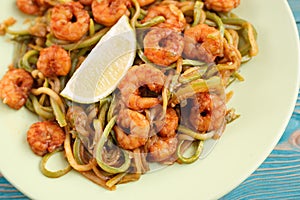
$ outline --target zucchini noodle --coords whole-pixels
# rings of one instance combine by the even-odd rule
[[[50,121],[51,127],[38,127],[45,132],[47,143],[42,141],[41,130],[30,128],[36,137],[28,138],[30,146],[34,153],[41,155],[40,170],[46,177],[57,178],[63,176],[72,169],[93,182],[108,190],[115,190],[117,185],[139,180],[142,175],[159,166],[174,164],[190,164],[199,160],[206,141],[218,139],[225,130],[226,125],[236,120],[240,115],[236,113],[234,108],[227,108],[227,104],[233,97],[233,90],[227,91],[227,87],[237,81],[245,81],[241,70],[243,65],[258,54],[257,31],[251,23],[235,14],[233,8],[216,11],[213,6],[209,7],[205,1],[191,1],[157,0],[153,1],[127,0],[113,1],[114,6],[106,5],[104,1],[93,1],[93,3],[106,8],[101,11],[90,5],[83,5],[78,1],[52,1],[40,2],[37,12],[21,9],[21,11],[34,16],[29,28],[24,30],[13,30],[14,19],[8,19],[1,24],[0,35],[9,36],[15,45],[13,60],[7,75],[0,81],[0,91],[15,91],[9,88],[11,83],[22,91],[27,89],[27,93],[11,94],[4,97],[0,96],[4,103],[15,109],[23,105],[29,110],[37,115],[42,122]],[[127,16],[137,39],[137,48],[134,62],[115,90],[107,96],[92,104],[82,104],[63,97],[60,93],[82,63],[100,40],[123,15]],[[46,164],[49,158],[59,152],[63,153],[68,164],[64,169],[53,171],[47,169]],[[73,19],[68,19],[62,11],[72,8]],[[68,22],[64,25],[57,22],[57,15]],[[13,70],[21,70],[23,74],[18,76],[13,73],[19,73]],[[110,52],[101,52],[100,56]],[[59,129],[64,134],[58,135]],[[42,150],[43,145],[48,147]]]
[[[59,150],[56,150],[56,151],[49,153],[44,156],[43,157],[40,164],[40,169],[42,173],[46,176],[50,178],[58,178],[66,174],[70,171],[72,170],[72,168],[69,164],[63,169],[55,171],[51,171],[46,168],[46,164],[49,158],[55,154],[55,153],[59,153]]]

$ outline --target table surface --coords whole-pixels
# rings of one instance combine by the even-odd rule
[[[274,149],[271,153],[255,172],[236,188],[225,196],[221,198],[222,200],[233,199],[300,199],[300,90],[298,94],[298,99],[292,116],[282,137]],[[0,174],[0,199],[29,199],[21,193],[13,186]],[[293,12],[300,36],[300,0],[288,0],[290,6]]]

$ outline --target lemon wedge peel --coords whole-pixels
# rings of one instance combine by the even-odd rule
[[[75,102],[87,104],[98,102],[100,99],[104,98],[113,92],[116,88],[118,84],[132,65],[134,61],[136,53],[136,37],[134,29],[130,26],[128,17],[124,15],[119,20],[101,39],[88,55],[81,65],[75,72],[65,87],[60,94],[64,97]]]

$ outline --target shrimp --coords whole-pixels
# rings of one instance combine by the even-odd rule
[[[78,2],[75,2],[71,1],[71,2],[60,4],[56,4],[58,5],[54,6],[51,14],[50,27],[55,37],[62,40],[71,41],[77,41],[79,40],[88,32],[89,28],[90,17],[88,13],[89,12],[84,9],[83,5]],[[76,18],[75,22],[74,23],[74,18]]]
[[[176,112],[173,108],[168,108],[166,112],[165,121],[164,119],[163,125],[161,129],[160,131],[159,129],[158,135],[162,137],[172,137],[176,135],[176,130],[178,126],[178,123],[179,119]]]
[[[144,54],[149,60],[150,61],[156,64],[163,66],[168,66],[176,61],[180,58],[183,51],[184,45],[183,37],[181,35],[174,31],[170,29],[164,29],[154,28],[147,33],[143,41],[144,45]]]
[[[216,131],[224,126],[226,110],[225,99],[223,99],[219,96],[215,94],[211,94],[208,92],[204,92],[206,93],[197,93],[195,99],[193,99],[193,105],[191,109],[189,120],[192,125],[197,131],[201,132]]]
[[[6,104],[10,107],[17,110],[19,109],[25,104],[28,97],[33,84],[33,79],[30,74],[23,69],[19,69],[11,68],[13,69],[9,69],[0,81],[0,99],[2,99],[4,104]]]
[[[42,156],[49,152],[52,152],[58,148],[61,147],[65,139],[65,134],[63,130],[57,123],[50,121],[44,121],[42,122],[37,122],[31,125],[28,131],[27,132],[27,141],[31,148],[34,153],[40,156]]]
[[[131,4],[130,0],[104,0],[100,1],[94,0],[91,5],[93,16],[95,21],[106,26],[111,26],[115,24],[123,15],[125,15],[129,16],[130,12],[129,13],[128,7],[132,5]]]
[[[178,140],[176,136],[170,137],[160,137],[156,135],[149,139],[149,141],[146,146],[149,152],[147,159],[150,161],[161,162],[171,157],[175,152],[177,148]]]
[[[231,68],[238,69],[240,67],[241,63],[242,56],[241,55],[240,50],[239,52],[238,47],[228,43],[227,40],[224,39],[223,46],[223,55],[218,62],[218,64],[225,64],[234,66]]]
[[[43,14],[45,10],[46,10],[48,6],[45,4],[43,0],[17,0],[16,3],[16,4],[20,11],[21,11],[26,14],[33,15],[39,15]]]
[[[93,1],[94,0],[79,0],[80,3],[84,5],[91,5]]]
[[[66,118],[72,128],[73,128],[77,131],[84,135],[87,135],[87,131],[84,129],[87,127],[88,123],[88,117],[84,110],[79,106],[71,106],[70,108],[69,106],[66,116]]]
[[[183,31],[186,25],[186,20],[183,13],[182,12],[179,8],[172,4],[167,4],[169,5],[159,5],[153,6],[149,8],[147,13],[145,17],[141,22],[144,23],[158,16],[163,16],[165,19],[165,21],[156,25],[155,26],[155,27],[172,29],[179,32]]]
[[[179,119],[176,112],[173,108],[168,108],[166,112],[165,119],[161,121],[163,121],[163,125],[158,127],[158,133],[150,138],[149,139],[146,145],[146,150],[147,148],[149,152],[148,159],[151,161],[161,162],[167,159],[173,155],[177,148],[178,138],[177,140],[176,134],[176,130],[178,126],[178,123]]]
[[[221,12],[228,12],[240,5],[240,0],[205,0],[205,2],[204,3],[207,9],[216,11]]]
[[[117,121],[117,125],[114,126],[115,135],[117,140],[120,147],[131,150],[139,147],[144,145],[147,142],[149,134],[150,128],[150,124],[146,117],[142,114],[136,111],[135,111],[128,109],[122,109],[119,113]],[[129,130],[129,133],[125,133],[124,130]]]
[[[222,56],[223,54],[223,42],[222,37],[220,33],[216,28],[208,26],[209,25],[204,24],[200,24],[198,25],[188,29],[184,32],[184,49],[183,51],[185,56],[191,59],[197,59],[210,63],[214,62],[215,58],[218,56]]]
[[[140,96],[139,88],[146,86],[150,89],[149,90],[153,91],[157,93],[161,92],[165,81],[165,76],[162,71],[154,67],[149,64],[143,64],[141,65],[136,65],[130,68],[123,79],[119,83],[118,87],[120,91],[122,100],[126,106],[134,110],[142,110],[150,108],[157,105],[162,101],[157,97],[144,97]]]
[[[49,32],[48,23],[47,18],[43,16],[44,17],[37,17],[28,29],[29,33],[34,36],[37,36],[42,41],[41,37],[42,38],[45,38]]]
[[[154,0],[137,0],[140,6],[143,7],[141,6],[146,6],[156,1]]]
[[[234,71],[238,70],[241,64],[241,61],[242,57],[240,52],[237,47],[232,44],[229,44],[224,38],[224,51],[224,56],[218,61],[218,65],[220,69],[220,74],[222,78],[224,85],[227,83],[231,75]],[[223,65],[225,69],[222,69]]]
[[[40,54],[37,63],[37,69],[43,73],[46,77],[63,76],[67,75],[71,68],[71,60],[70,56],[66,50],[65,50],[61,47],[57,45],[52,45],[52,46],[45,48],[40,51]]]

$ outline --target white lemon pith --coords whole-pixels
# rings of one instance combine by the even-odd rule
[[[105,34],[93,49],[81,65],[75,72],[61,93],[62,96],[75,102],[82,103],[94,103],[107,96],[113,91],[115,90],[118,84],[132,65],[136,54],[136,39],[135,32],[130,25],[128,17],[122,16],[118,22]]]

